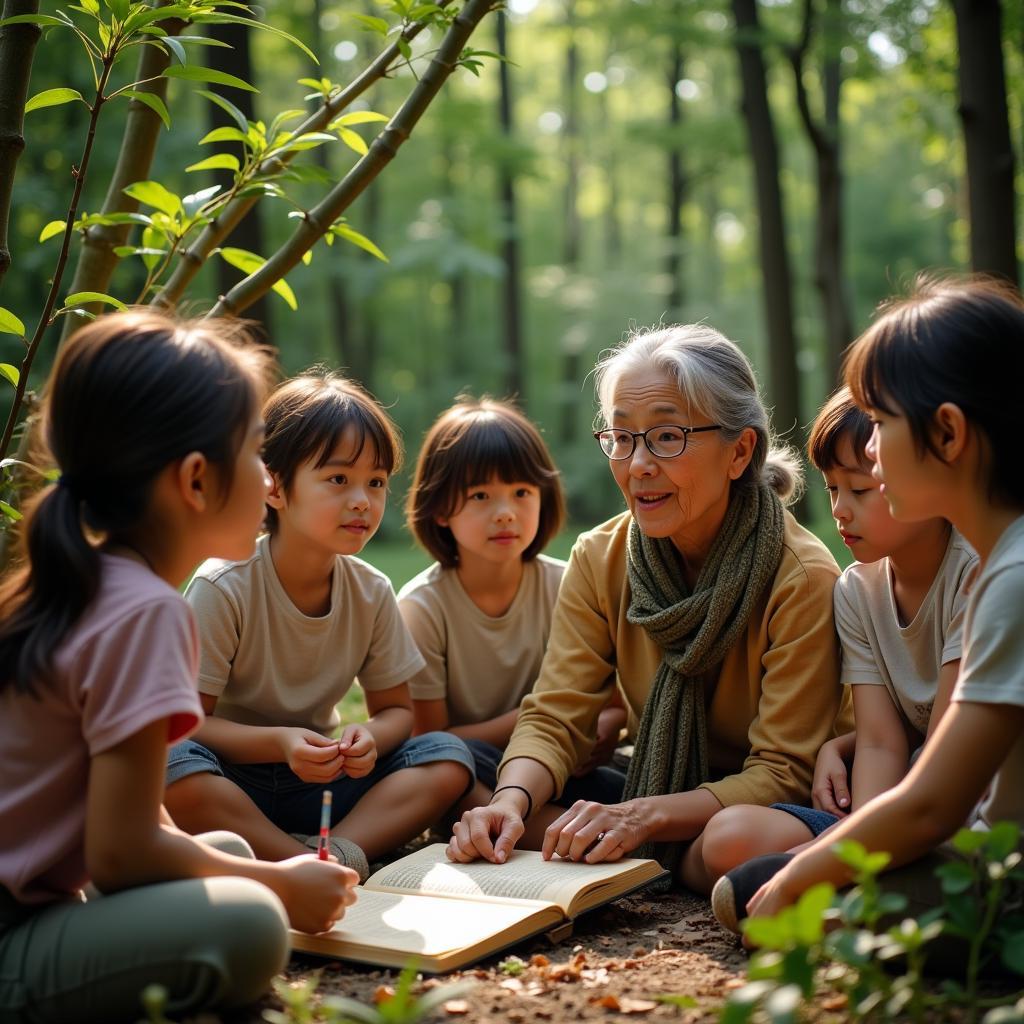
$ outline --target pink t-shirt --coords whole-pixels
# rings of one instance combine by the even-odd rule
[[[85,860],[85,816],[91,757],[110,749],[159,719],[168,719],[168,744],[182,739],[197,727],[203,716],[197,692],[198,642],[194,622],[186,602],[172,587],[134,560],[103,554],[100,591],[57,650],[52,681],[35,685],[39,699],[6,686],[0,693],[0,882],[16,899],[29,904],[69,898],[88,881]]]

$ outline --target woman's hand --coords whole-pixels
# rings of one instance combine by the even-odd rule
[[[842,817],[850,812],[850,800],[848,770],[845,762],[839,751],[839,738],[826,742],[820,749],[816,760],[812,786],[812,804],[814,808]]]
[[[640,815],[637,801],[608,805],[579,799],[546,829],[542,850],[545,860],[556,854],[565,859],[590,863],[618,860],[642,844],[648,835],[648,827]]]
[[[468,863],[481,857],[494,863],[504,863],[525,830],[519,800],[525,804],[525,799],[521,794],[517,797],[517,790],[510,790],[495,798],[491,804],[474,808],[464,813],[459,821],[455,823],[446,854],[449,860],[458,863]]]

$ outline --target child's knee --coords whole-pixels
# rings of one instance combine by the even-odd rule
[[[705,868],[710,877],[715,880],[723,874],[761,852],[752,828],[751,809],[743,805],[735,805],[724,809],[713,816],[706,825],[703,835],[702,854]]]

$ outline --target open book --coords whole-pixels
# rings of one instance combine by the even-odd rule
[[[557,859],[545,862],[539,853],[515,850],[502,866],[483,861],[462,865],[446,861],[444,844],[432,844],[375,872],[359,890],[359,898],[332,931],[319,935],[291,932],[293,949],[342,959],[399,967],[415,956],[420,970],[433,973],[457,969],[537,934],[557,929],[582,913],[641,888],[667,874],[655,860],[627,859],[608,863],[586,864]]]

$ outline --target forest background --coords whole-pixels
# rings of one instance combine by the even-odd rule
[[[553,548],[564,556],[576,532],[617,513],[622,502],[591,433],[595,410],[589,373],[599,353],[636,326],[705,320],[739,342],[758,369],[780,433],[797,446],[836,378],[840,350],[868,323],[874,306],[924,268],[981,269],[1017,279],[1018,230],[1015,209],[1024,134],[1024,5],[984,0],[510,0],[481,19],[470,43],[482,53],[446,80],[407,142],[344,213],[358,244],[340,234],[288,272],[285,298],[270,292],[241,312],[258,320],[289,374],[318,361],[347,369],[391,409],[413,457],[426,426],[461,392],[515,397],[543,429],[564,476],[573,525]],[[199,86],[222,94],[250,120],[268,123],[283,109],[312,109],[362,71],[408,21],[411,4],[365,0],[270,0],[252,11],[257,21],[302,40],[320,63],[279,34],[215,21],[188,30],[231,46],[190,46],[186,59],[251,83],[259,92],[179,77],[167,84],[170,128],[161,127],[149,178],[181,196],[231,181],[232,164],[186,171],[214,151],[243,154],[241,146],[198,146],[210,130],[233,124],[232,115],[197,93]],[[0,304],[28,324],[45,302],[62,236],[50,224],[65,216],[90,118],[77,100],[31,110],[24,118],[24,149],[10,149],[11,98],[0,81],[0,179],[16,170],[8,227],[9,268],[0,265]],[[266,257],[283,247],[316,194],[348,175],[436,54],[444,29],[435,23],[409,39],[396,62],[347,110],[380,112],[381,121],[353,119],[348,135],[298,154],[305,169],[287,184],[291,204],[260,202],[224,245]],[[60,88],[94,92],[88,64],[68,32],[50,27],[35,49],[29,96]],[[77,215],[100,210],[118,160],[129,105],[124,100],[100,119]],[[400,524],[407,474],[396,479],[385,525],[365,553],[401,583],[426,563]],[[208,258],[177,304],[185,312],[206,313],[258,263]],[[145,253],[123,252],[104,291],[126,302],[149,299]],[[76,318],[71,313],[42,332],[31,373],[22,384],[31,412],[62,335]],[[816,478],[799,513],[846,563]],[[14,384],[27,346],[16,330],[0,334],[0,371]],[[61,297],[70,291],[84,232],[73,230]],[[50,15],[67,5],[4,0],[4,16],[33,8]],[[0,381],[0,416],[7,420],[11,390]],[[7,455],[14,455],[25,420],[20,417]],[[12,507],[14,466],[3,470]]]

